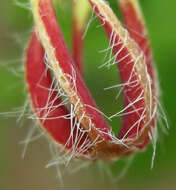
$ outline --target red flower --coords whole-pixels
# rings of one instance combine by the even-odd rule
[[[73,43],[74,55],[72,59],[64,40],[52,5],[51,0],[31,0],[35,24],[35,28],[31,38],[27,52],[26,67],[26,78],[33,110],[41,126],[51,138],[61,149],[78,158],[82,158],[92,160],[98,159],[108,161],[116,160],[118,157],[128,155],[144,149],[152,138],[156,124],[157,102],[158,97],[157,90],[156,81],[150,44],[148,38],[143,18],[136,0],[118,0],[124,19],[127,29],[124,28],[111,9],[104,0],[89,0],[90,4],[86,0],[77,0],[74,5],[73,24]],[[122,125],[118,137],[115,136],[105,120],[102,113],[97,107],[83,80],[82,76],[83,68],[82,63],[83,35],[90,7],[91,6],[98,17],[107,34],[112,49],[114,53],[115,61],[120,74],[123,89],[124,115]],[[116,117],[118,113],[111,116],[110,118]],[[69,109],[65,107],[66,102],[69,106]]]

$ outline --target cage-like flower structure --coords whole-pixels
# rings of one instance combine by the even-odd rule
[[[145,149],[155,134],[157,118],[157,101],[159,97],[157,87],[157,82],[156,75],[153,63],[152,53],[148,37],[145,23],[137,0],[117,0],[123,16],[124,23],[126,27],[125,29],[105,0],[75,0],[73,3],[73,58],[71,55],[64,40],[51,0],[31,0],[31,5],[34,18],[34,27],[27,50],[26,57],[26,67],[25,71],[28,91],[33,111],[41,127],[60,150],[64,151],[78,159],[110,161],[116,160],[122,156],[126,156]],[[123,100],[124,108],[121,112],[123,115],[122,125],[118,135],[113,134],[112,130],[107,123],[103,114],[99,109],[84,82],[82,74],[83,70],[83,63],[82,59],[83,49],[83,40],[82,36],[86,28],[86,24],[92,7],[93,12],[97,15],[107,35],[114,57],[120,76],[123,93]],[[115,118],[116,115],[110,116]]]

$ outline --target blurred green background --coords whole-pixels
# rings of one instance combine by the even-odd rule
[[[60,189],[59,182],[56,178],[56,173],[54,168],[46,169],[45,166],[50,159],[50,155],[47,142],[42,139],[29,145],[25,158],[21,158],[23,147],[19,142],[25,139],[31,126],[28,121],[16,122],[23,105],[26,98],[25,86],[23,76],[23,64],[22,59],[24,54],[24,50],[32,27],[32,16],[30,10],[28,10],[28,1],[17,1],[26,3],[25,4],[16,3],[12,0],[0,0],[0,102],[0,189],[5,190],[40,190]],[[176,46],[175,48],[176,40],[176,0],[165,1],[155,0],[139,0],[146,20],[151,40],[156,64],[158,71],[162,96],[161,100],[167,116],[170,128],[168,134],[164,134],[159,126],[159,137],[157,145],[156,155],[153,169],[151,169],[151,164],[153,149],[151,145],[144,153],[140,153],[135,156],[125,175],[118,183],[113,181],[112,177],[102,176],[97,170],[97,166],[91,166],[90,169],[86,169],[77,174],[65,177],[65,186],[63,189],[96,189],[136,190],[140,189],[153,190],[159,189],[176,190],[176,119],[175,115],[176,103],[174,96],[176,92]],[[105,91],[102,89],[115,83],[119,82],[115,67],[111,69],[101,69],[97,68],[103,63],[104,54],[98,52],[100,50],[105,49],[108,44],[104,31],[98,27],[99,23],[96,19],[91,25],[85,39],[85,80],[97,103],[101,110],[107,114],[111,114],[120,109],[121,101],[115,101],[117,90]],[[69,47],[71,47],[71,9],[70,2],[65,1],[61,7],[56,9],[65,38]],[[121,174],[128,161],[127,159],[123,159],[113,164],[104,164],[105,170],[111,171],[116,179]],[[120,18],[120,12],[117,7],[115,0],[109,0],[110,4]],[[112,123],[113,130],[117,131],[121,122],[119,118]]]

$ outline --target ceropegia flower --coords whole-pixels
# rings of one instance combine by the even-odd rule
[[[31,0],[31,5],[34,18],[34,30],[31,37],[27,51],[26,58],[26,79],[32,107],[36,117],[41,127],[51,139],[58,147],[58,149],[66,152],[77,158],[82,158],[90,160],[103,160],[110,161],[115,160],[121,156],[125,156],[144,149],[154,135],[156,125],[157,103],[158,95],[157,91],[156,78],[153,63],[151,49],[144,20],[139,7],[137,0],[117,0],[122,11],[126,28],[124,28],[107,3],[103,0],[74,0],[73,5],[73,58],[71,55],[65,43],[51,0]],[[90,13],[90,6],[92,6],[92,11],[96,14],[105,30],[109,39],[110,47],[113,51],[116,64],[120,74],[123,92],[124,109],[120,112],[110,116],[111,120],[119,114],[124,114],[121,128],[117,137],[106,122],[104,115],[98,108],[85,84],[82,76],[83,68],[82,52],[83,48],[83,40],[82,36],[86,27]],[[110,66],[108,62],[103,66]]]

